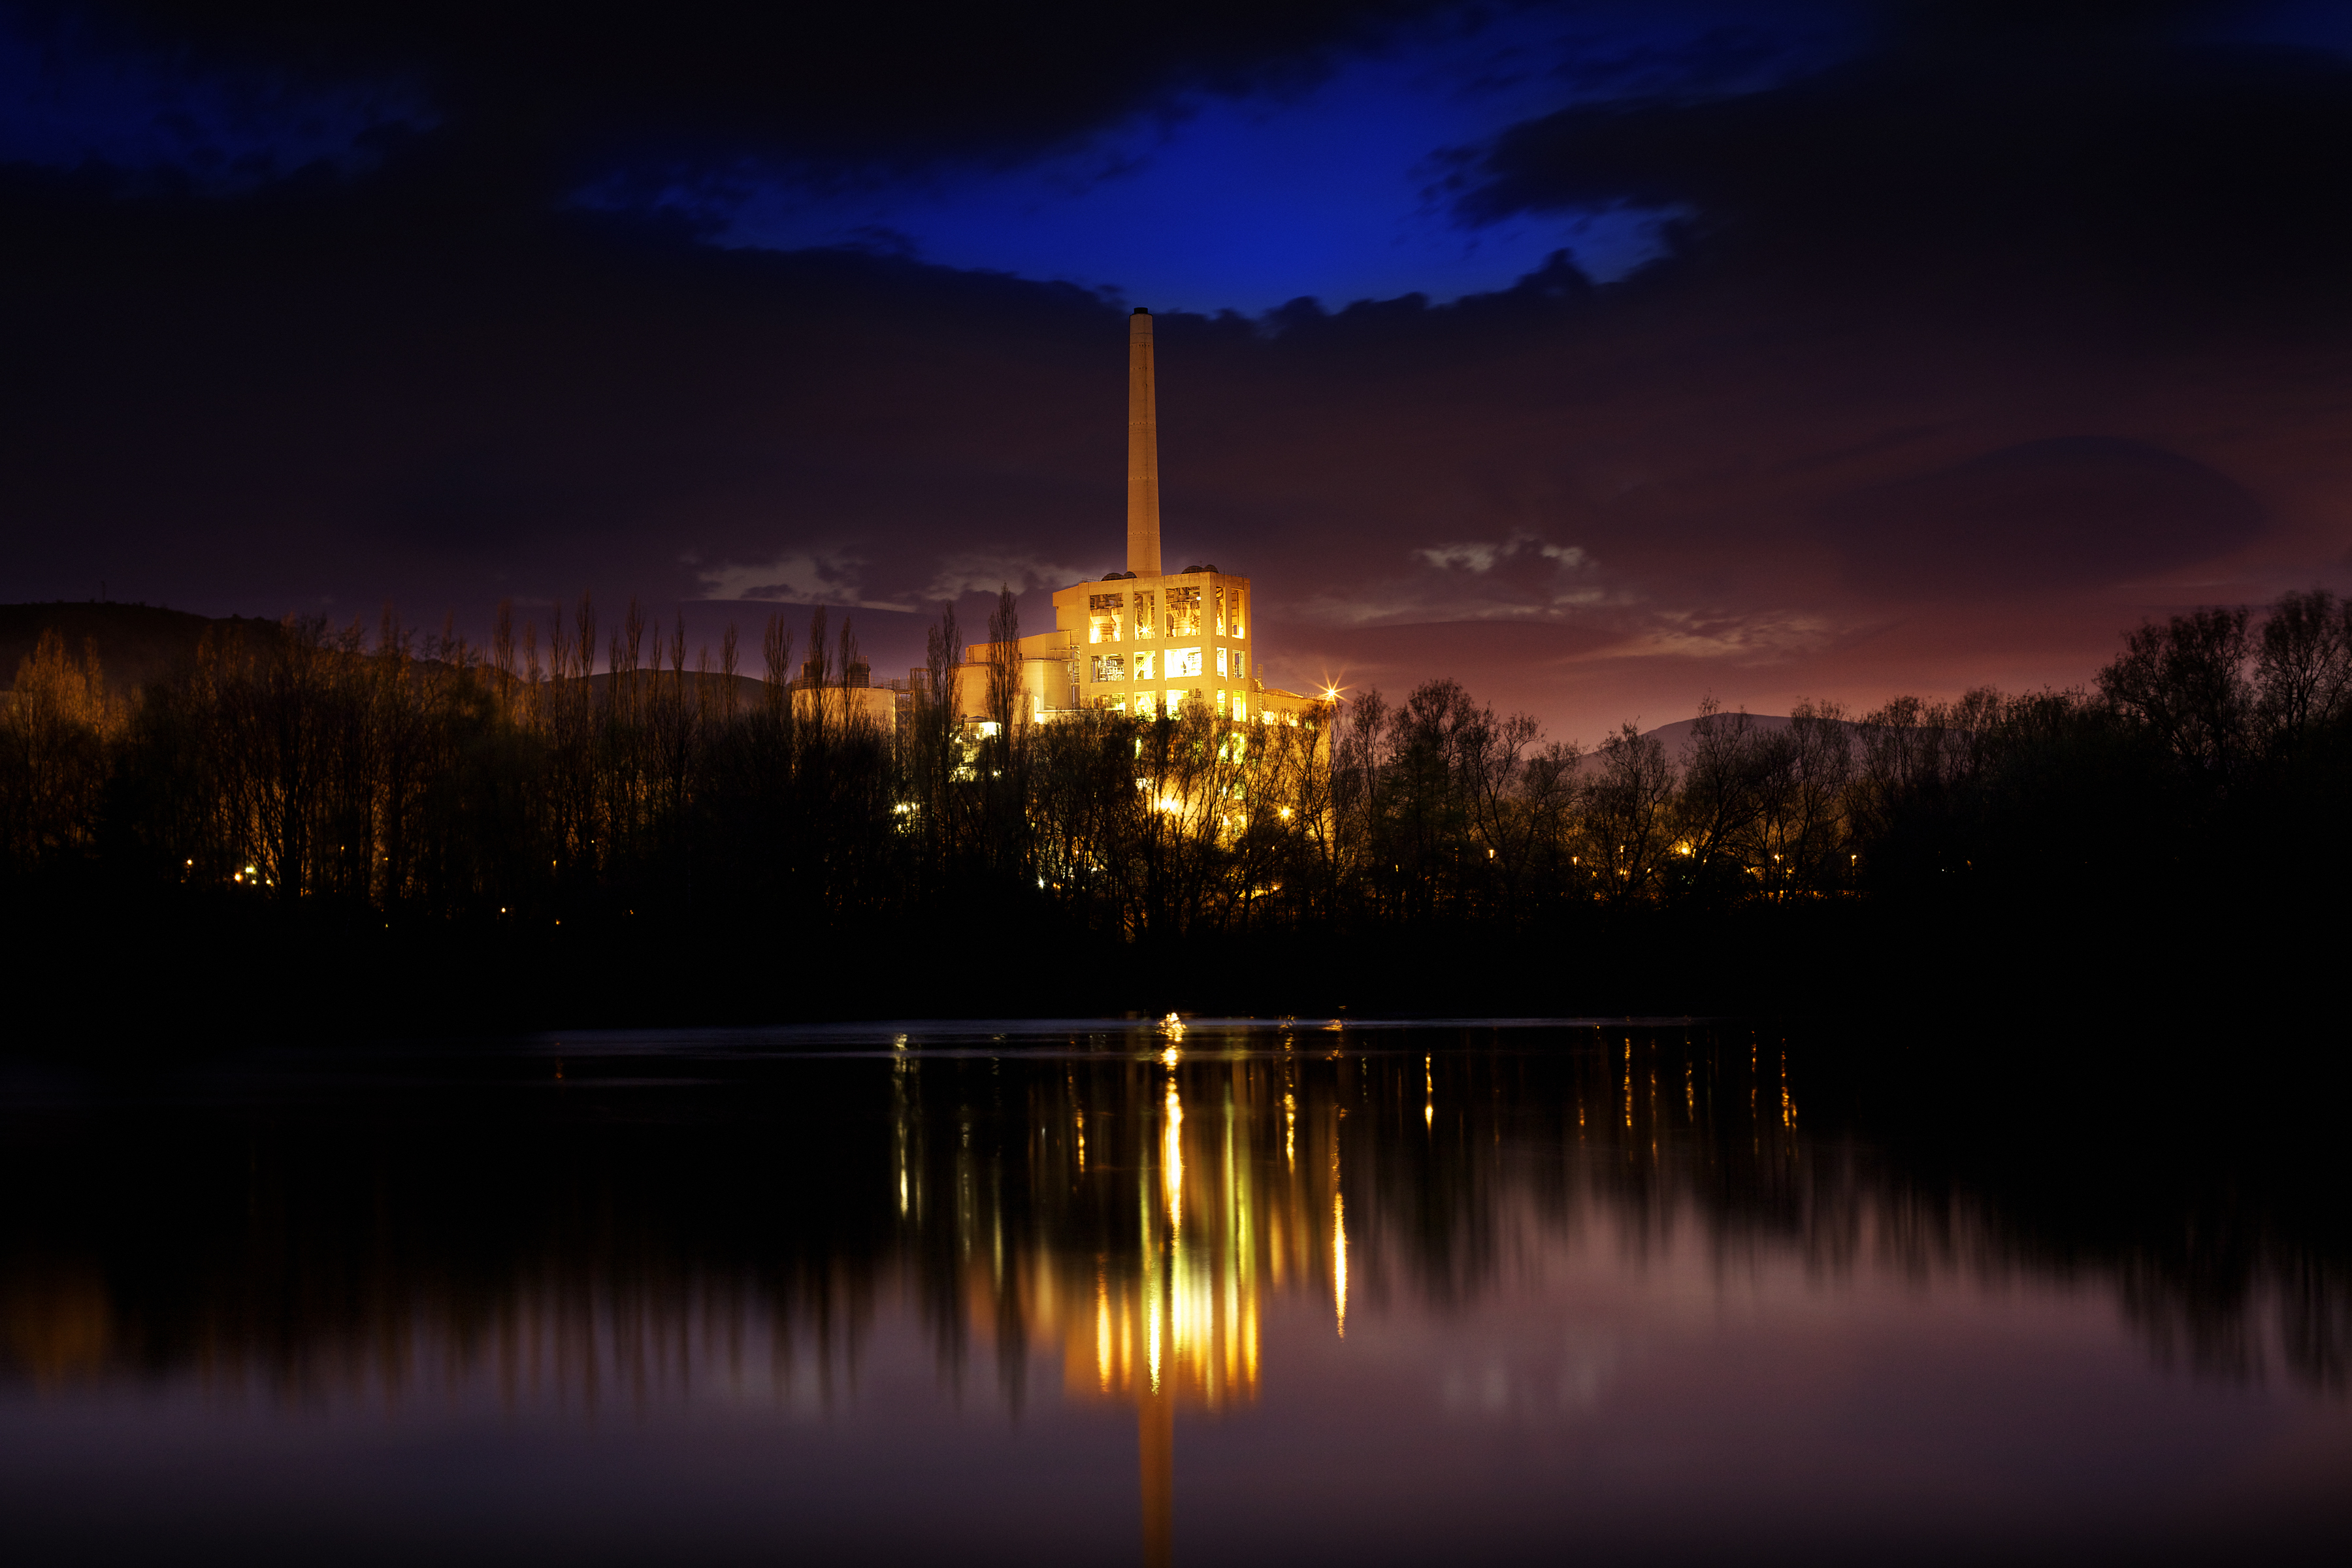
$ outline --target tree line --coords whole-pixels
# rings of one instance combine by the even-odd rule
[[[290,618],[268,634],[220,632],[168,679],[129,696],[110,689],[96,655],[48,636],[20,668],[0,720],[0,869],[21,922],[62,899],[186,920],[200,912],[337,929],[684,939],[792,960],[854,940],[904,953],[916,973],[961,948],[1003,963],[1118,964],[1123,954],[1284,936],[1378,946],[1431,932],[1521,942],[1662,918],[1797,921],[1804,910],[2043,910],[2094,898],[2115,909],[2177,906],[2342,869],[2348,857],[2340,805],[2352,775],[2352,606],[2318,589],[2253,610],[2208,607],[2138,627],[2089,689],[1894,700],[1864,713],[1814,701],[1771,723],[1708,705],[1679,752],[1628,725],[1587,752],[1439,678],[1394,700],[1371,690],[1285,722],[1227,722],[1196,703],[1172,718],[1091,712],[1031,724],[1016,710],[1018,618],[1009,594],[991,616],[986,712],[959,710],[961,634],[949,606],[887,727],[854,696],[865,675],[851,627],[816,612],[804,637],[771,617],[748,677],[731,628],[713,655],[630,607],[609,627],[586,596],[539,626],[501,607],[489,642]]]

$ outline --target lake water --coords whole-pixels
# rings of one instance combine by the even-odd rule
[[[2352,1541],[2347,1260],[2247,1197],[2168,1191],[2097,1160],[1927,1155],[1868,1121],[1790,1045],[1730,1026],[1236,1024],[1198,1020],[585,1037],[266,1058],[102,1076],[17,1068],[0,1105],[0,1551],[9,1561],[1224,1563],[2342,1560]]]

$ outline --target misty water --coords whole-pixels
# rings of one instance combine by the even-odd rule
[[[2351,1268],[2327,1241],[2224,1171],[2170,1192],[2107,1139],[2084,1161],[1979,1151],[1871,1116],[1791,1043],[1738,1026],[1239,1024],[1197,1020],[602,1036],[252,1057],[203,1067],[14,1070],[0,1111],[0,1548],[12,1561],[1270,1563],[2338,1559],[2352,1539]]]

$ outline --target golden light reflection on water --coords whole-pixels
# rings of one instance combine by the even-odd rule
[[[1260,1314],[1270,1251],[1285,1226],[1278,1215],[1270,1233],[1266,1221],[1272,1205],[1246,1125],[1262,1074],[1208,1071],[1201,1077],[1214,1107],[1188,1115],[1183,1081],[1163,1058],[1153,1146],[1157,1163],[1136,1214],[1137,1250],[1124,1258],[1101,1253],[1082,1258],[1046,1245],[1033,1253],[1024,1300],[1029,1333],[1064,1341],[1066,1391],[1141,1401],[1166,1399],[1210,1409],[1255,1396],[1258,1384]],[[1052,1303],[1069,1298],[1057,1278],[1076,1267],[1092,1270],[1091,1321],[1060,1322]],[[993,1302],[982,1309],[993,1321]]]
[[[499,1181],[445,1181],[443,1143],[425,1139],[407,1167],[356,1142],[270,1149],[206,1138],[236,1156],[193,1184],[209,1206],[191,1226],[205,1271],[141,1294],[169,1258],[142,1217],[110,1243],[103,1217],[50,1226],[39,1246],[0,1234],[0,1366],[38,1392],[184,1367],[216,1387],[263,1388],[297,1404],[356,1390],[388,1405],[431,1388],[488,1390],[500,1404],[583,1411],[732,1397],[814,1409],[853,1397],[876,1321],[916,1321],[935,1341],[943,1386],[993,1361],[1007,1404],[1043,1394],[1135,1417],[1147,1552],[1164,1559],[1173,1519],[1178,1412],[1207,1416],[1261,1400],[1270,1321],[1362,1351],[1414,1299],[1466,1300],[1535,1250],[1525,1239],[1614,1224],[1619,1256],[1664,1251],[1702,1230],[1723,1257],[1778,1245],[1827,1276],[1876,1256],[1907,1276],[2011,1268],[1983,1226],[1951,1204],[1868,1180],[1803,1139],[1785,1053],[1695,1052],[1594,1031],[1554,1053],[1448,1051],[1448,1131],[1434,1131],[1437,1054],[1404,1049],[1303,1053],[1148,1025],[1136,1036],[1046,1058],[958,1059],[893,1047],[886,1060],[833,1064],[823,1094],[791,1082],[809,1119],[790,1137],[759,1117],[690,1127],[674,1161],[557,1165],[520,1157]],[[2210,1332],[2222,1354],[2281,1358],[2318,1333],[2282,1321],[2273,1333]],[[480,1214],[547,1201],[509,1235],[485,1232]],[[711,1148],[740,1155],[740,1170],[697,1174]],[[2128,1310],[2167,1311],[2141,1272]],[[2184,1342],[2206,1323],[2184,1308],[2163,1331]],[[625,1127],[600,1150],[635,1148]]]
[[[212,1242],[190,1256],[236,1261],[152,1296],[138,1292],[154,1268],[138,1254],[104,1263],[107,1220],[76,1221],[37,1249],[0,1255],[0,1362],[41,1387],[163,1365],[205,1366],[236,1382],[253,1372],[306,1398],[337,1384],[395,1390],[430,1366],[505,1388],[654,1390],[699,1381],[701,1324],[719,1321],[726,1376],[798,1385],[831,1355],[855,1353],[853,1325],[898,1295],[953,1316],[940,1330],[948,1366],[1059,1345],[1066,1395],[1086,1401],[1167,1399],[1208,1412],[1258,1398],[1266,1312],[1285,1294],[1325,1301],[1331,1334],[1349,1337],[1368,1282],[1387,1279],[1433,1234],[1473,1237],[1534,1170],[1558,1168],[1560,1190],[1609,1189],[1641,1214],[1672,1212],[1657,1194],[1674,1171],[1741,1215],[1803,1215],[1808,1255],[1834,1258],[1852,1248],[1855,1208],[1804,1196],[1799,1107],[1781,1050],[1657,1057],[1657,1043],[1612,1033],[1528,1078],[1526,1056],[1448,1055],[1449,1131],[1434,1131],[1437,1055],[1397,1056],[1244,1051],[1193,1027],[1181,1049],[1161,1032],[1150,1049],[983,1067],[928,1058],[894,1039],[881,1076],[846,1065],[840,1105],[814,1104],[795,1181],[693,1181],[650,1172],[581,1212],[613,1215],[584,1232],[528,1232],[477,1258],[477,1219],[499,1182],[461,1185],[445,1213],[426,1155],[410,1177],[370,1168],[346,1201],[327,1199],[360,1144],[242,1156],[219,1173]],[[878,1087],[888,1094],[885,1163],[850,1106]],[[1887,1224],[1919,1245],[1956,1234],[1948,1215]],[[693,1134],[701,1144],[765,1150],[752,1125]],[[824,1229],[828,1215],[858,1214],[864,1190],[887,1224]],[[759,1262],[763,1246],[805,1231],[787,1269]],[[353,1250],[348,1237],[396,1220],[400,1239]],[[1411,1268],[1462,1268],[1451,1242]],[[121,1246],[146,1246],[147,1222],[133,1216]],[[1423,1133],[1396,1138],[1417,1109]]]
[[[1183,1205],[1185,1168],[1182,1145],[1183,1108],[1177,1083],[1171,1072],[1166,1089],[1163,1107],[1162,1159],[1161,1173],[1171,1237],[1181,1234]]]
[[[1332,1273],[1337,1337],[1345,1338],[1348,1283],[1344,1195],[1335,1190],[1332,1198]]]
[[[1635,1041],[1587,1046],[1581,1068],[1531,1100],[1507,1058],[1450,1058],[1448,1134],[1435,1133],[1436,1054],[1402,1058],[1233,1052],[1193,1029],[1181,1050],[1171,1037],[1169,1025],[1150,1051],[1003,1068],[927,1058],[894,1039],[887,1065],[887,1163],[873,1193],[897,1235],[831,1236],[783,1281],[677,1252],[673,1238],[730,1226],[793,1226],[855,1207],[870,1135],[845,1130],[810,1148],[809,1178],[730,1211],[721,1184],[656,1195],[643,1238],[625,1248],[604,1229],[556,1254],[518,1251],[507,1280],[386,1267],[320,1295],[308,1263],[300,1318],[271,1318],[263,1276],[218,1307],[182,1291],[204,1316],[192,1327],[144,1328],[153,1310],[117,1301],[92,1266],[16,1264],[0,1347],[38,1379],[55,1381],[153,1361],[152,1344],[202,1347],[207,1364],[290,1367],[289,1386],[312,1390],[366,1365],[368,1384],[394,1388],[425,1363],[482,1366],[498,1387],[664,1388],[706,1375],[684,1364],[654,1377],[671,1346],[705,1342],[670,1321],[688,1309],[729,1319],[715,1342],[738,1346],[781,1335],[766,1351],[729,1350],[730,1368],[767,1365],[780,1387],[834,1352],[806,1357],[787,1341],[854,1320],[900,1288],[933,1304],[958,1303],[944,1340],[957,1365],[975,1352],[1018,1365],[1034,1347],[1059,1345],[1066,1396],[1216,1410],[1258,1398],[1268,1305],[1286,1291],[1323,1297],[1334,1336],[1347,1338],[1365,1285],[1402,1246],[1396,1215],[1435,1203],[1423,1221],[1477,1230],[1469,1214],[1509,1188],[1495,1161],[1513,1116],[1536,1119],[1516,1142],[1556,1161],[1594,1125],[1625,1130],[1589,1173],[1646,1189],[1724,1100],[1743,1103],[1758,1085],[1702,1075],[1688,1060],[1637,1064]],[[1741,1181],[1769,1190],[1794,1150],[1795,1102],[1779,1062],[1763,1082],[1777,1112],[1740,1139],[1761,1161]],[[225,1225],[251,1224],[243,1169],[225,1187]],[[1394,1133],[1417,1103],[1423,1127],[1409,1163]],[[1662,1066],[1685,1092],[1658,1093]],[[289,1172],[289,1192],[317,1184]],[[415,1349],[442,1338],[448,1353]]]

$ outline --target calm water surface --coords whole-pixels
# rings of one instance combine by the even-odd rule
[[[2109,1225],[2096,1171],[2043,1205],[2036,1183],[1972,1191],[1814,1104],[1784,1045],[1736,1029],[1572,1025],[1332,1027],[1193,1021],[570,1037],[97,1079],[19,1071],[0,1103],[0,1549],[11,1561],[1254,1563],[2340,1560],[2352,1542],[2352,1416],[2344,1384],[2352,1284],[2342,1259],[2233,1211],[2227,1247],[2199,1245],[2206,1207]]]

